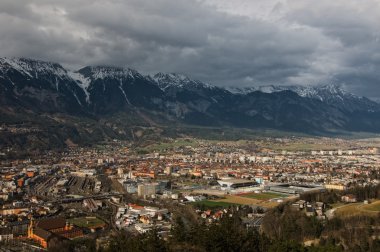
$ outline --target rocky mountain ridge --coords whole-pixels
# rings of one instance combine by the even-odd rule
[[[134,70],[127,68],[107,66],[88,66],[73,72],[65,69],[60,64],[22,58],[0,58],[0,103],[3,111],[16,110],[33,113],[58,113],[100,119],[120,113],[133,111],[142,116],[141,109],[161,114],[162,118],[182,124],[219,127],[238,127],[258,129],[267,128],[309,133],[334,131],[338,130],[380,132],[380,105],[364,97],[360,97],[346,92],[340,86],[330,85],[315,87],[289,86],[275,86],[240,88],[222,88],[191,79],[183,75],[173,73],[169,74],[159,73],[152,76],[145,76]]]

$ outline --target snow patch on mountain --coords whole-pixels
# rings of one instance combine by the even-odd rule
[[[87,78],[78,72],[73,72],[69,71],[68,74],[77,84],[84,92],[86,96],[86,102],[89,103],[90,103],[90,94],[88,90],[90,86],[91,82],[90,78]]]
[[[119,88],[121,91],[124,97],[127,104],[131,105],[130,101],[129,101],[125,92],[126,91],[124,91],[122,86],[123,86],[122,80],[120,77],[120,81],[119,79],[120,83]]]

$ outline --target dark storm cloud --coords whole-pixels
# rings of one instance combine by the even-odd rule
[[[308,84],[323,84],[327,82],[342,83],[357,93],[373,97],[380,97],[379,77],[380,54],[378,18],[380,14],[379,2],[374,0],[364,2],[351,0],[324,1],[284,0],[231,1],[199,0],[157,0],[153,1],[127,0],[98,1],[92,0],[76,0],[54,1],[43,0],[25,1],[4,0],[0,2],[0,56],[24,56],[60,62],[69,67],[74,68],[94,64],[104,64],[119,65],[135,68],[145,73],[164,72],[177,72],[218,85]]]
[[[337,41],[340,45],[333,51],[325,53],[331,58],[335,58],[335,64],[337,69],[333,74],[334,78],[339,82],[343,83],[351,90],[356,93],[371,97],[380,97],[380,28],[379,24],[380,10],[380,1],[349,1],[339,0],[331,2],[323,0],[312,6],[314,8],[307,8],[307,1],[293,1],[294,5],[290,9],[285,18],[290,21],[296,22],[316,29],[322,32],[328,39]]]

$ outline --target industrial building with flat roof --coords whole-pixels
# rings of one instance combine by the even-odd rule
[[[305,185],[295,185],[283,183],[284,184],[274,184],[265,186],[264,189],[270,191],[283,193],[290,194],[300,194],[308,192],[314,192],[323,191],[326,189],[322,186],[318,185],[311,185],[313,184]]]

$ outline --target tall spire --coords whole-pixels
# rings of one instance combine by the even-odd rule
[[[34,221],[33,216],[31,216],[30,221],[30,223],[28,229],[28,238],[31,238],[33,235],[33,229]]]

